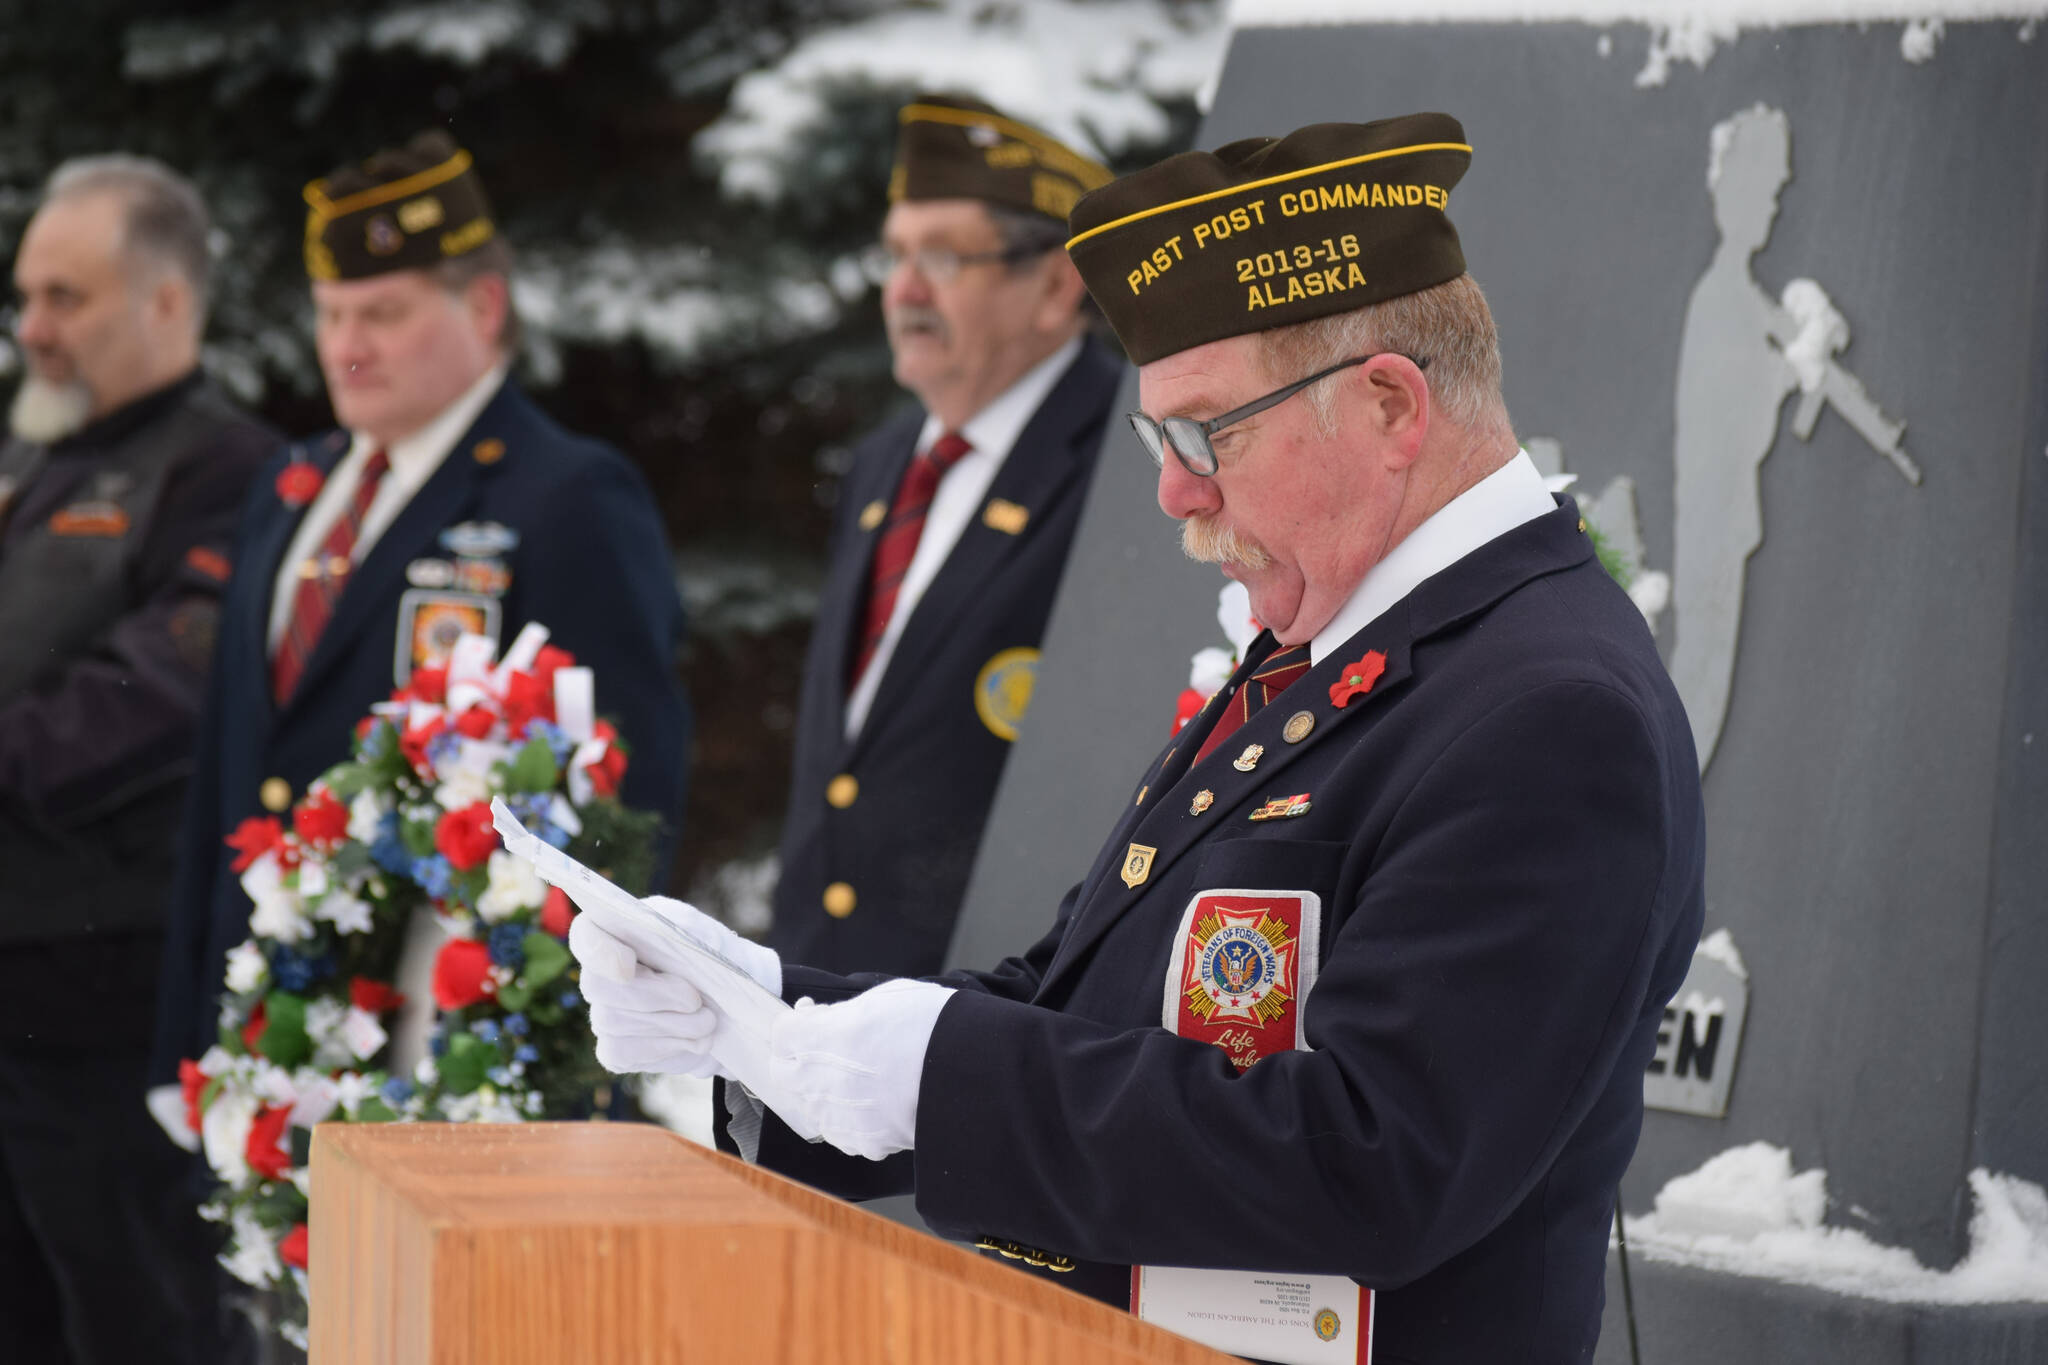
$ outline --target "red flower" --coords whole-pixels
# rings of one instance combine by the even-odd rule
[[[603,757],[588,766],[587,770],[594,792],[599,796],[615,796],[627,766],[627,758],[619,744],[616,730],[608,721],[598,720],[593,724],[593,737],[607,741],[607,746]]]
[[[433,975],[433,992],[437,1005],[444,1010],[461,1009],[495,995],[495,985],[489,975],[491,964],[488,946],[477,940],[451,939],[444,944],[435,961]]]
[[[486,737],[497,718],[487,707],[478,705],[468,708],[455,718],[454,727],[458,733],[470,738],[480,740]]]
[[[374,1015],[397,1009],[404,1004],[406,997],[389,984],[360,976],[352,977],[350,985],[350,998],[353,1005]]]
[[[435,833],[435,846],[457,871],[467,871],[484,863],[499,843],[488,804],[477,802],[457,810],[448,811],[438,821]]]
[[[367,738],[378,722],[378,717],[370,715],[362,718],[357,722],[354,731],[354,738],[359,743]]]
[[[264,1179],[275,1180],[282,1179],[290,1167],[290,1155],[284,1144],[291,1112],[288,1107],[265,1106],[259,1110],[252,1123],[245,1147],[245,1159],[251,1170]]]
[[[1190,687],[1183,690],[1177,700],[1175,717],[1170,733],[1177,733],[1198,714],[1207,701],[1207,695],[1195,688]]]
[[[282,502],[291,507],[303,507],[315,497],[323,486],[325,476],[310,463],[295,460],[287,464],[280,472],[275,482],[275,491]]]
[[[544,685],[533,673],[515,670],[508,676],[502,703],[503,715],[514,737],[522,736],[528,723],[535,718],[554,721],[552,681]]]
[[[224,842],[240,854],[231,865],[231,871],[238,873],[245,871],[264,854],[276,847],[284,837],[283,825],[276,817],[247,817]]]
[[[196,1134],[201,1130],[202,1120],[200,1097],[210,1079],[191,1058],[179,1061],[178,1072],[186,1120],[191,1131]]]
[[[1333,705],[1342,708],[1354,697],[1367,694],[1384,671],[1386,662],[1385,655],[1379,650],[1369,650],[1357,661],[1345,667],[1339,681],[1330,687],[1329,695]]]
[[[244,1026],[240,1036],[246,1050],[255,1054],[267,1025],[267,1012],[265,1003],[259,1001]]]
[[[308,1269],[309,1228],[305,1222],[299,1222],[278,1243],[277,1250],[280,1260],[289,1266],[302,1270]]]
[[[447,672],[446,667],[421,667],[413,671],[406,686],[393,693],[394,699],[418,701],[441,705],[445,700]]]
[[[433,777],[432,766],[426,751],[430,742],[447,727],[444,717],[437,716],[422,725],[405,729],[400,736],[400,750],[416,772],[425,777]]]
[[[544,690],[552,697],[555,673],[561,668],[573,666],[575,661],[572,653],[552,645],[543,645],[537,654],[531,669],[532,674]]]
[[[540,913],[539,922],[543,931],[565,940],[576,911],[569,897],[558,887],[550,887]]]
[[[323,787],[302,800],[293,812],[294,829],[300,839],[308,843],[338,843],[347,837],[348,807]]]

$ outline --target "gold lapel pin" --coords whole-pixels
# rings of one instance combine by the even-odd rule
[[[472,451],[472,457],[479,465],[490,466],[502,459],[506,452],[505,442],[496,438],[487,438],[477,442]]]
[[[1303,710],[1292,715],[1285,724],[1282,731],[1283,739],[1290,744],[1299,743],[1314,729],[1315,718],[1309,711]]]
[[[992,498],[985,507],[982,518],[984,525],[1001,533],[1013,536],[1021,534],[1028,522],[1030,513],[1025,507],[1002,498]]]
[[[858,519],[859,528],[864,532],[876,529],[887,515],[887,505],[879,499],[870,502],[863,507]]]
[[[1254,770],[1265,752],[1263,745],[1254,743],[1248,745],[1232,763],[1233,768],[1241,772],[1249,772]]]
[[[1204,789],[1195,794],[1190,803],[1190,815],[1199,815],[1209,809],[1214,802],[1214,792],[1208,789]]]
[[[1128,847],[1121,871],[1122,880],[1128,888],[1135,888],[1146,881],[1157,849],[1133,842]]]

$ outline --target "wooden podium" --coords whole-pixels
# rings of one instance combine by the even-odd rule
[[[567,1123],[519,1125],[321,1125],[312,1146],[311,1365],[515,1365],[569,1362],[738,1362],[1044,1365],[1228,1365],[1232,1358],[1134,1319],[1125,1313],[883,1219],[650,1125]]]

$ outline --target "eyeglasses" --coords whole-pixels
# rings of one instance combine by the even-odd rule
[[[1162,467],[1168,446],[1185,469],[1197,477],[1211,477],[1218,471],[1218,461],[1210,437],[1224,428],[1276,406],[1307,387],[1342,370],[1368,362],[1384,352],[1347,359],[1276,390],[1217,417],[1203,421],[1185,417],[1170,417],[1158,422],[1142,412],[1128,412],[1127,419],[1157,467]],[[1427,369],[1428,358],[1406,357],[1421,369]]]
[[[861,271],[869,282],[877,286],[885,285],[899,267],[907,263],[928,282],[943,286],[956,278],[964,266],[987,264],[1011,264],[1047,253],[1051,248],[1038,246],[1008,247],[993,251],[961,253],[945,247],[927,246],[904,252],[883,243],[876,243],[863,250],[859,259]]]

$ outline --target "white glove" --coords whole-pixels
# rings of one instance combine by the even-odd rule
[[[753,942],[711,916],[686,903],[664,896],[642,897],[641,904],[671,922],[700,945],[738,966],[772,995],[782,996],[782,965],[778,953],[764,945]],[[672,970],[678,964],[673,948],[647,936],[631,933],[625,925],[613,928],[612,935],[631,946],[639,960],[653,967]]]
[[[794,1129],[814,1131],[845,1153],[877,1160],[914,1146],[918,1100],[924,1058],[938,1018],[954,990],[928,982],[897,978],[845,1001],[820,1007],[807,999],[775,1024],[771,1042],[770,1076],[777,1113]]]
[[[648,966],[636,948],[598,925],[591,913],[579,914],[570,925],[569,946],[582,967],[580,988],[589,1005],[598,1063],[617,1074],[651,1072],[703,1077],[721,1073],[709,1049],[719,1019],[685,975]]]

